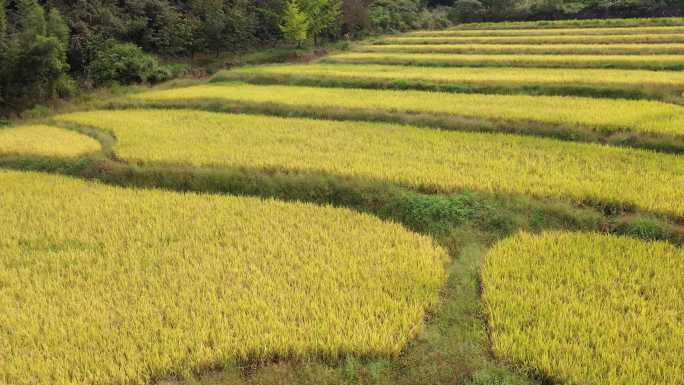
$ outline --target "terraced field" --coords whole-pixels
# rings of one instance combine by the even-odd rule
[[[658,385],[683,384],[684,358],[684,253],[684,110],[682,106],[684,19],[670,18],[487,24],[470,24],[443,31],[423,31],[372,39],[314,63],[245,67],[218,73],[212,80],[189,86],[149,90],[107,100],[94,108],[0,129],[0,306],[0,385],[407,384],[533,384]]]

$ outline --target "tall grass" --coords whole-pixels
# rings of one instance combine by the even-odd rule
[[[322,172],[342,176],[384,181],[428,191],[451,192],[465,190],[479,190],[568,199],[576,203],[585,203],[614,210],[640,208],[679,217],[684,216],[684,161],[683,157],[599,145],[579,144],[521,136],[460,133],[381,123],[345,122],[214,113],[188,110],[130,110],[126,111],[96,111],[65,115],[58,118],[60,122],[90,126],[113,132],[119,140],[114,149],[118,156],[131,162],[147,165],[179,165],[239,169],[244,168],[288,172]]]
[[[684,282],[681,278],[684,271],[684,252],[679,248],[665,242],[645,242],[629,238],[588,233],[549,232],[538,235],[522,233],[499,243],[486,256],[483,271],[484,305],[489,320],[493,349],[497,356],[528,373],[556,382],[572,384],[639,385],[653,385],[680,384],[684,375]]]
[[[188,194],[109,187],[64,177],[0,171],[0,228],[4,229],[0,243],[0,358],[0,383],[16,385],[149,384],[163,376],[184,375],[243,361],[258,362],[282,358],[336,357],[346,355],[395,356],[420,329],[427,309],[437,305],[438,293],[445,280],[445,252],[435,247],[430,239],[370,216],[342,209],[251,198]]]

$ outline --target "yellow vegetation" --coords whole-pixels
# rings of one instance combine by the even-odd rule
[[[660,33],[673,34],[684,33],[684,26],[643,26],[641,27],[614,27],[608,28],[604,27],[576,28],[526,28],[504,29],[485,29],[475,30],[451,29],[439,30],[419,31],[409,32],[402,36],[507,36],[550,35],[554,36],[561,35],[621,35],[644,34],[656,34]]]
[[[276,104],[295,107],[379,110],[385,112],[400,112],[437,114],[516,121],[536,121],[545,123],[587,127],[603,132],[626,131],[684,136],[684,107],[653,101],[599,99],[580,97],[512,95],[458,94],[436,92],[324,88],[274,85],[263,86],[235,83],[236,84],[203,85],[167,90],[146,92],[132,96],[135,100],[164,101],[220,100],[249,103]]]
[[[633,55],[656,54],[684,54],[684,44],[608,44],[604,45],[590,44],[475,44],[386,44],[378,45],[366,44],[356,47],[357,51],[377,52],[437,53],[487,54],[563,54],[622,55],[626,54]]]
[[[59,157],[76,157],[99,151],[101,147],[99,142],[90,137],[60,128],[53,127],[42,125],[34,125],[30,126],[23,126],[4,129],[0,129],[0,156],[5,155],[29,155]]]
[[[226,114],[185,110],[130,110],[126,111],[97,111],[65,115],[58,118],[61,122],[77,123],[112,131],[119,139],[114,151],[122,158],[146,164],[155,163],[186,164],[197,166],[262,168],[270,170],[321,171],[339,175],[386,180],[409,186],[445,191],[468,189],[526,194],[537,196],[569,198],[579,202],[587,201],[634,206],[684,217],[684,159],[679,156],[653,153],[639,150],[510,135],[450,132],[381,123],[345,122]]]
[[[405,64],[435,66],[493,66],[516,67],[536,67],[601,68],[615,68],[665,70],[670,69],[677,70],[684,69],[684,55],[532,55],[515,55],[495,54],[491,55],[465,54],[411,53],[372,52],[351,52],[338,54],[322,59],[323,62],[332,63],[390,64]]]
[[[537,235],[523,233],[498,243],[486,257],[483,270],[484,304],[489,321],[494,354],[524,370],[569,384],[636,385],[664,385],[681,384],[684,373],[684,253],[681,248],[662,242],[646,242],[624,237],[584,233],[551,232]]]
[[[548,85],[559,86],[568,85],[572,86],[577,85],[616,87],[652,87],[656,89],[663,87],[684,88],[684,73],[677,71],[654,71],[599,69],[563,69],[519,68],[461,67],[452,68],[395,66],[391,65],[297,64],[293,65],[273,65],[241,68],[228,71],[222,71],[215,76],[217,80],[245,75],[279,75],[296,78],[336,80],[353,79],[395,81],[420,81],[429,83],[491,85]]]
[[[354,354],[397,354],[421,325],[427,307],[435,306],[444,280],[445,253],[426,238],[368,215],[340,209],[249,198],[210,196],[109,187],[68,178],[30,173],[0,172],[0,310],[0,384],[23,385],[144,384],[161,376],[210,368],[236,360],[267,360],[277,357]],[[161,142],[146,142],[153,148]]]

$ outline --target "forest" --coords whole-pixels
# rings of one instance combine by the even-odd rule
[[[437,29],[464,22],[583,18],[679,16],[684,8],[682,0],[370,0],[120,0],[116,1],[94,0],[0,0],[0,114],[6,115],[17,112],[49,99],[69,97],[83,90],[112,84],[155,83],[177,76],[184,67],[160,64],[160,57],[167,63],[178,59],[231,52],[236,53],[276,46],[311,47],[334,41],[358,39],[369,35],[423,29]]]

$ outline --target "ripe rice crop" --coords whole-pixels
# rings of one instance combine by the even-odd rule
[[[430,66],[483,66],[516,67],[559,68],[610,68],[656,70],[684,70],[684,55],[547,55],[506,55],[502,54],[492,55],[427,54],[380,52],[350,52],[338,54],[324,58],[322,62],[330,63],[363,64],[392,64]]]
[[[631,18],[585,19],[551,20],[528,21],[516,22],[486,22],[464,23],[452,28],[455,30],[476,30],[499,29],[536,28],[540,29],[563,28],[583,28],[600,27],[604,28],[625,27],[667,26],[680,26],[684,25],[684,18],[677,17],[661,18]]]
[[[156,102],[163,101],[222,100],[229,102],[283,105],[293,109],[301,108],[364,110],[387,112],[439,114],[520,122],[535,121],[552,124],[585,127],[602,132],[628,131],[642,133],[680,136],[684,135],[684,107],[652,101],[619,100],[553,96],[463,94],[413,91],[323,88],[279,85],[261,86],[237,83],[204,85],[168,90],[152,91],[134,95],[131,99]]]
[[[597,69],[552,69],[469,67],[444,68],[438,67],[418,67],[387,65],[354,65],[314,63],[316,64],[274,65],[238,68],[234,70],[218,72],[213,81],[236,80],[248,80],[252,78],[266,78],[284,82],[294,82],[298,80],[351,82],[362,85],[380,82],[405,84],[407,82],[415,82],[417,86],[427,86],[431,84],[513,88],[517,87],[536,86],[606,88],[635,90],[642,89],[677,92],[684,92],[684,73],[672,71],[652,71]]]
[[[33,125],[31,126],[24,126],[2,129],[0,129],[0,156],[7,155],[30,155],[60,157],[76,157],[100,151],[101,147],[99,142],[87,136],[64,129],[42,125]]]
[[[0,175],[0,226],[3,230],[0,245],[0,383],[16,385],[147,384],[160,377],[213,368],[229,362],[317,355],[337,357],[344,354],[396,355],[420,327],[427,308],[437,305],[438,293],[445,280],[446,252],[434,246],[432,240],[371,216],[335,208],[241,197],[215,196],[117,188],[57,176],[3,171]]]
[[[586,233],[549,232],[538,235],[522,233],[499,243],[486,256],[483,270],[484,304],[489,320],[493,351],[498,357],[527,372],[567,384],[642,385],[662,385],[681,384],[684,374],[684,254],[681,248],[663,242],[646,242],[624,237]]]
[[[368,44],[356,47],[355,51],[366,52],[393,52],[416,53],[442,53],[465,54],[549,54],[600,55],[627,55],[680,54],[684,53],[684,44],[612,44],[608,45],[586,44],[518,44],[514,45],[506,44],[382,44],[378,45]]]
[[[659,33],[672,34],[684,33],[684,26],[653,26],[647,27],[642,27],[582,28],[556,28],[552,29],[538,28],[492,29],[469,30],[457,29],[435,30],[415,31],[406,33],[400,36],[550,36],[573,35],[626,35],[649,34],[657,34]]]
[[[113,132],[119,140],[114,149],[119,157],[142,165],[179,164],[206,167],[223,167],[329,173],[337,175],[388,181],[407,186],[443,192],[459,191],[464,189],[526,194],[543,197],[568,198],[575,201],[641,208],[684,217],[684,157],[630,149],[502,134],[462,133],[380,123],[331,121],[215,113],[190,110],[128,110],[124,111],[95,111],[58,116],[60,122],[91,126]],[[360,95],[344,100],[365,100]],[[326,101],[332,97],[319,97]],[[270,95],[280,91],[271,90]]]
[[[684,34],[671,33],[673,34],[657,33],[658,34],[616,35],[562,35],[540,36],[402,36],[392,36],[382,39],[377,43],[394,44],[454,44],[458,43],[469,44],[616,44],[628,44],[684,43]]]

